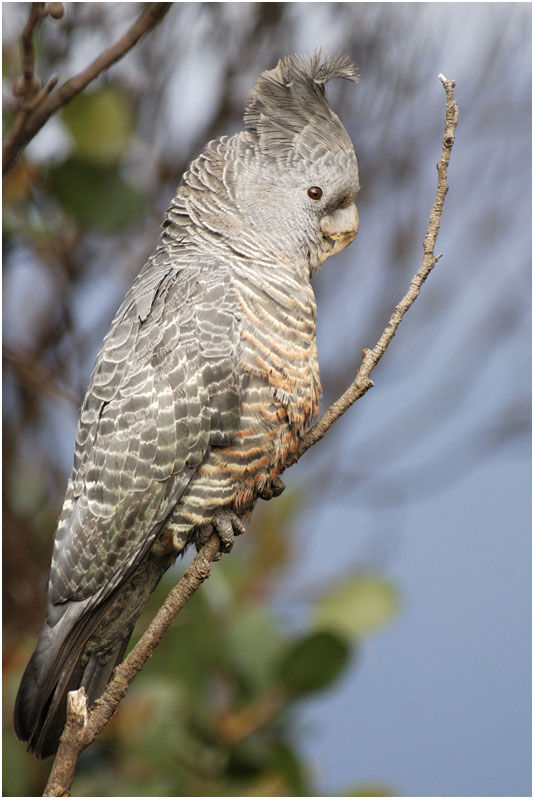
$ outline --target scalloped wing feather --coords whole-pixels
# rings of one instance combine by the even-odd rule
[[[58,527],[48,591],[49,613],[55,617],[62,610],[49,605],[91,597],[101,602],[138,563],[209,451],[211,444],[229,444],[238,429],[240,413],[240,381],[238,371],[239,334],[235,312],[228,290],[228,276],[216,265],[197,269],[191,279],[186,271],[175,270],[163,278],[153,275],[147,288],[143,272],[126,297],[98,356],[79,422],[74,468]]]

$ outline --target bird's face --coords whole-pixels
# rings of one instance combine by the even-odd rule
[[[357,161],[353,150],[330,152],[320,147],[305,158],[294,158],[287,168],[260,168],[256,176],[249,173],[241,185],[241,209],[250,226],[256,230],[259,244],[278,260],[306,270],[312,278],[327,259],[341,251],[352,242],[358,231],[359,219],[355,201],[359,188]]]
[[[358,232],[359,218],[355,202],[359,187],[359,178],[356,158],[353,150],[328,155],[323,159],[319,158],[316,164],[312,163],[307,167],[307,178],[314,181],[306,190],[305,208],[308,220],[306,228],[309,239],[309,256],[311,275],[315,274],[326,260],[344,249],[352,242]]]

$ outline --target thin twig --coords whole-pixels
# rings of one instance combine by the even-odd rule
[[[18,110],[15,116],[9,136],[16,140],[19,136],[25,121],[35,100],[39,93],[40,82],[35,73],[35,56],[34,35],[39,22],[47,15],[44,3],[31,3],[28,19],[21,35],[22,67],[22,75],[17,80],[13,88],[13,93],[18,101]]]
[[[395,308],[380,338],[374,347],[363,351],[363,357],[354,380],[342,396],[335,401],[303,438],[297,450],[288,457],[284,465],[285,469],[298,461],[309,448],[322,438],[331,425],[352,405],[374,385],[370,377],[372,371],[379,361],[394,336],[403,317],[416,299],[424,282],[441,256],[434,253],[445,197],[448,191],[447,172],[458,119],[458,106],[454,99],[455,81],[445,79],[443,75],[439,75],[446,94],[445,130],[442,139],[442,146],[440,159],[437,165],[438,176],[436,193],[423,245],[424,254],[420,268],[411,281],[408,291]]]
[[[34,32],[39,22],[46,16],[45,3],[35,2],[31,4],[28,19],[22,34],[21,38],[23,69],[23,83],[20,91],[24,101],[29,100],[35,94],[38,81],[35,75],[35,59]]]
[[[124,56],[139,40],[142,36],[153,28],[165,15],[173,3],[154,3],[150,4],[121,38],[111,47],[104,51],[86,68],[53,91],[56,81],[55,76],[48,81],[37,103],[28,108],[21,108],[9,133],[4,141],[3,150],[3,172],[4,176],[12,167],[25,147],[52,115],[67,103],[105,70]],[[26,75],[26,52],[25,50],[24,67]],[[28,68],[30,63],[30,56],[28,52]],[[30,26],[30,20],[26,27]]]
[[[86,717],[85,693],[75,692],[69,694],[67,721],[44,796],[67,796],[71,785],[77,760],[81,752],[98,736],[126,693],[130,683],[150,656],[178,612],[210,573],[211,565],[219,551],[220,543],[216,533],[212,535],[177,584],[171,591],[154,619],[124,662],[117,667],[104,692]],[[454,97],[455,83],[440,75],[446,94],[446,119],[440,160],[437,165],[438,177],[436,194],[424,242],[424,254],[421,266],[412,280],[408,291],[394,310],[386,327],[373,349],[366,350],[355,379],[348,389],[327,411],[303,439],[297,454],[285,462],[285,468],[296,462],[306,451],[322,437],[330,426],[373,385],[370,375],[394,336],[403,316],[414,302],[424,282],[440,257],[434,253],[447,187],[447,171],[458,118],[458,109]]]

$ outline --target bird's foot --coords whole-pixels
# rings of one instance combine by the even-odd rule
[[[198,552],[214,532],[218,535],[220,541],[220,550],[215,560],[219,560],[222,553],[227,553],[231,551],[236,536],[241,535],[245,532],[245,527],[234,511],[227,509],[216,512],[211,524],[203,526],[199,530],[195,538],[195,545]]]
[[[285,490],[286,486],[280,478],[276,477],[272,479],[272,481],[263,488],[258,494],[261,499],[268,500],[274,497],[278,496]]]
[[[245,533],[245,528],[239,517],[231,510],[224,510],[216,513],[213,520],[213,526],[221,541],[221,552],[230,552],[234,543],[235,537]]]

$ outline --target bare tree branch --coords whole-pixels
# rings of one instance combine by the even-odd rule
[[[80,754],[100,733],[126,694],[129,684],[150,656],[174,618],[189,598],[209,575],[212,563],[218,555],[220,544],[218,536],[213,533],[179,581],[171,591],[154,619],[124,662],[117,667],[103,694],[96,702],[91,711],[87,710],[84,690],[69,693],[67,720],[44,796],[67,796],[73,779],[75,767]],[[322,437],[331,425],[373,385],[370,374],[392,340],[403,317],[416,299],[421,287],[440,257],[434,253],[447,187],[447,173],[458,117],[458,108],[454,98],[455,82],[440,76],[446,95],[446,115],[440,160],[437,165],[438,174],[437,189],[423,245],[424,253],[421,266],[411,281],[408,291],[394,310],[380,338],[374,347],[365,351],[355,379],[349,388],[325,413],[303,439],[299,451],[285,462],[285,468],[298,461],[303,454]]]
[[[119,60],[149,31],[163,18],[173,3],[155,3],[150,4],[121,38],[112,46],[104,51],[90,64],[83,70],[68,80],[54,91],[58,78],[54,75],[43,88],[38,92],[34,69],[33,34],[38,20],[49,14],[54,15],[54,9],[44,10],[45,3],[33,3],[30,11],[30,15],[22,36],[24,73],[20,87],[23,99],[20,105],[12,127],[3,144],[3,176],[7,173],[15,163],[22,151],[53,114],[66,104],[111,65]],[[30,87],[36,88],[30,99],[27,95]],[[52,2],[48,7],[59,5]],[[19,81],[15,88],[17,94]]]
[[[420,268],[411,281],[408,291],[394,310],[380,338],[374,347],[363,351],[363,358],[353,382],[342,396],[335,401],[303,438],[296,452],[291,455],[284,464],[286,468],[297,462],[310,447],[323,437],[327,430],[341,415],[373,386],[370,376],[394,336],[403,317],[416,299],[424,282],[441,256],[434,253],[445,197],[448,191],[447,172],[458,119],[458,108],[454,98],[455,81],[446,80],[443,75],[438,75],[446,91],[446,105],[445,128],[442,140],[441,156],[437,166],[438,175],[437,188],[425,238],[423,244],[424,254]]]

